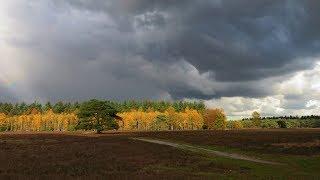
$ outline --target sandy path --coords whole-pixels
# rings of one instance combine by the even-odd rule
[[[139,138],[132,138],[133,140],[137,140],[151,143],[165,145],[173,147],[180,149],[183,149],[195,152],[203,152],[211,154],[218,156],[225,157],[229,158],[242,160],[259,163],[265,164],[278,165],[283,165],[283,164],[275,162],[267,161],[239,154],[231,153],[227,153],[199,147],[189,145],[185,144],[176,143],[165,141],[151,139]]]

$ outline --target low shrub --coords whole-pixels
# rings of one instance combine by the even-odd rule
[[[278,126],[281,128],[287,128],[287,125],[285,121],[284,120],[281,120],[277,121]]]
[[[263,120],[261,123],[261,127],[264,128],[279,128],[279,127],[278,123],[274,120]]]
[[[227,128],[230,129],[242,129],[243,127],[242,122],[240,121],[227,121]]]
[[[245,128],[255,128],[255,127],[254,123],[250,120],[242,120],[241,123],[244,129]]]
[[[300,127],[303,128],[319,128],[320,126],[320,120],[316,119],[309,119],[305,120],[300,120]]]
[[[292,120],[288,120],[284,121],[286,122],[286,127],[289,128],[300,128],[300,120],[296,120],[294,119]]]

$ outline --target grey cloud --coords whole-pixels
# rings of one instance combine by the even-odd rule
[[[312,62],[302,64],[297,62],[301,58],[318,56],[319,47],[319,29],[317,18],[320,14],[315,7],[319,7],[317,1],[245,1],[182,1],[144,1],[97,1],[69,1],[72,5],[94,11],[99,10],[112,15],[116,20],[125,18],[128,28],[132,22],[132,16],[158,11],[168,14],[169,18],[166,19],[160,16],[156,18],[150,18],[144,22],[137,21],[141,24],[149,24],[168,25],[163,30],[168,32],[162,40],[158,40],[159,33],[153,33],[154,41],[148,39],[144,45],[144,49],[138,49],[149,60],[159,59],[163,61],[168,60],[175,60],[181,56],[202,71],[214,71],[217,81],[238,81],[257,80],[272,76],[277,76],[312,67]]]
[[[83,99],[95,96],[103,98],[121,99],[136,98],[159,98],[168,94],[175,99],[191,98],[208,99],[228,96],[261,97],[274,94],[275,90],[271,87],[273,77],[282,80],[292,73],[314,67],[314,60],[320,49],[319,37],[320,33],[319,14],[319,2],[314,0],[302,1],[271,1],[267,0],[255,1],[247,0],[237,1],[205,0],[201,1],[187,0],[113,0],[109,1],[101,0],[47,0],[42,2],[32,1],[34,6],[25,4],[18,9],[19,13],[12,11],[10,15],[22,24],[21,33],[25,38],[15,37],[6,43],[11,46],[28,49],[33,59],[26,67],[33,67],[33,71],[28,74],[32,91],[39,96],[52,100],[63,99]]]
[[[10,89],[7,89],[9,88],[2,85],[0,85],[0,102],[17,102],[18,100],[18,99],[15,94],[10,91]]]
[[[141,1],[129,3],[126,1],[121,1],[114,6],[120,10],[126,7],[126,12],[132,16],[150,12],[155,10],[164,12],[170,15],[166,22],[160,21],[168,26],[164,31],[169,31],[166,37],[162,41],[157,38],[158,33],[154,33],[154,41],[148,39],[140,53],[142,53],[147,59],[174,60],[181,56],[202,71],[214,71],[216,80],[223,81],[238,81],[257,80],[272,76],[277,76],[312,67],[313,63],[311,62],[301,64],[297,62],[301,58],[316,56],[319,49],[318,41],[319,31],[314,30],[318,21],[313,20],[320,15],[312,9],[317,6],[317,1],[260,1],[256,2],[248,1],[224,1],[220,3],[209,3],[212,1],[186,1],[182,4],[180,2],[159,3],[159,1]],[[104,6],[107,13],[117,16],[119,14],[108,11],[113,4],[111,2],[108,7]],[[305,38],[306,34],[312,34],[312,38]],[[297,19],[301,19],[305,21],[297,22]],[[152,24],[152,18],[147,22]],[[127,3],[131,8],[123,5]],[[309,33],[306,33],[307,30],[313,30]],[[87,3],[81,3],[85,7]],[[136,7],[132,4],[138,4]],[[155,19],[153,23],[157,23]],[[128,22],[130,25],[130,18]],[[176,31],[174,35],[171,34]]]

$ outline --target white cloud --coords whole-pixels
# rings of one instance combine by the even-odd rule
[[[305,107],[306,105],[306,108],[320,108],[320,101],[318,100],[310,100],[306,103]]]
[[[215,108],[219,107],[224,109],[229,117],[233,119],[251,116],[252,112],[256,111],[261,112],[263,116],[279,115],[283,113],[285,111],[282,107],[283,96],[268,96],[270,97],[260,98],[255,98],[233,97],[222,97],[222,98],[205,101],[206,106],[210,108]]]
[[[216,99],[212,99],[205,102],[208,107],[219,107],[224,108],[227,114],[229,114],[230,118],[239,118],[246,117],[250,116],[253,111],[261,112],[263,116],[284,115],[305,115],[320,114],[320,99],[319,101],[320,93],[319,85],[320,79],[320,63],[317,63],[313,69],[309,70],[301,71],[294,74],[289,78],[282,81],[282,82],[271,84],[269,85],[274,87],[276,95],[273,95],[261,98],[232,97],[223,97]]]

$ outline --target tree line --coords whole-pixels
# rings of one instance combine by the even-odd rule
[[[22,115],[16,116],[8,116],[4,113],[0,113],[0,132],[3,131],[27,131],[31,132],[42,131],[73,131],[75,130],[78,123],[78,119],[76,114],[74,113],[67,113],[57,114],[50,110],[44,113],[40,113],[36,110],[35,109],[29,114]]]
[[[253,112],[252,117],[236,121],[229,121],[227,124],[227,128],[233,129],[250,128],[320,128],[320,116],[315,115],[305,116],[280,116],[264,117],[260,117],[260,113],[256,112]]]
[[[105,130],[115,129],[128,130],[186,130],[209,129],[224,129],[226,126],[226,116],[222,109],[217,109],[207,110],[203,102],[198,102],[178,101],[174,102],[158,101],[126,101],[120,102],[100,100],[92,100],[79,103],[67,103],[59,102],[54,104],[48,103],[43,105],[37,102],[30,104],[22,103],[18,104],[4,103],[0,103],[0,131],[63,131],[86,130],[95,130],[99,133]]]
[[[315,115],[301,116],[294,116],[290,115],[288,116],[273,116],[261,117],[262,120],[272,120],[270,119],[275,120],[279,119],[286,120],[300,120],[313,119],[320,120],[320,116],[319,115]],[[251,117],[249,118],[244,118],[241,120],[252,120],[253,118]]]
[[[315,128],[320,127],[320,121],[319,116],[303,116],[299,117],[289,116],[284,116],[276,118],[271,118],[261,117],[259,112],[253,112],[251,118],[244,119],[236,121],[227,121],[227,117],[223,109],[207,109],[202,102],[196,102],[178,101],[174,102],[158,101],[126,101],[120,102],[94,99],[92,100],[79,103],[67,103],[59,102],[54,104],[48,103],[43,105],[37,102],[29,104],[23,103],[18,104],[4,103],[0,103],[0,131],[65,131],[88,130],[94,130],[99,133],[105,130],[136,130],[140,131],[177,130],[223,129],[260,128]]]
[[[3,113],[9,116],[13,116],[31,114],[31,111],[35,109],[40,113],[44,113],[51,109],[55,113],[59,114],[64,113],[72,113],[77,111],[82,105],[87,102],[64,102],[60,101],[55,103],[48,102],[44,104],[37,102],[32,103],[28,104],[23,102],[21,103],[0,103],[0,113]],[[199,111],[205,111],[205,106],[203,102],[198,102],[176,101],[172,102],[166,101],[152,101],[148,100],[142,101],[128,100],[130,101],[124,101],[120,102],[116,101],[108,101],[117,111],[121,112],[125,112],[129,111],[133,109],[146,111],[151,109],[155,111],[161,112],[165,112],[168,108],[172,107],[178,112],[182,112],[187,108],[191,109],[195,109]]]

